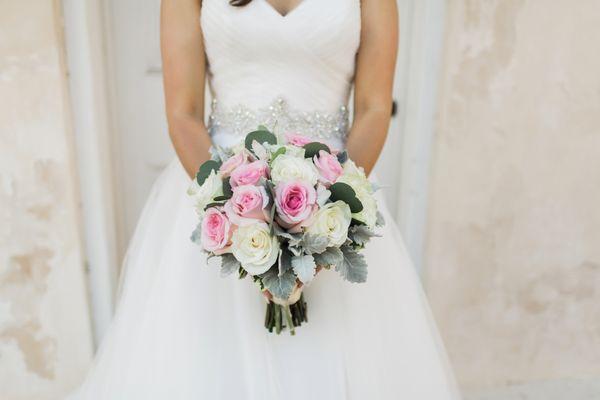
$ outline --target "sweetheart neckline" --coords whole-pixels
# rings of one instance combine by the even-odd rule
[[[268,1],[270,0],[262,0],[262,4],[263,3],[278,17],[282,19],[287,19],[291,16],[297,12],[297,10],[301,8],[304,4],[308,2],[308,0],[302,0],[285,14],[282,14],[273,4]]]

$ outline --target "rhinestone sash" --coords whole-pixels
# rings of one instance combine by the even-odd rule
[[[215,98],[212,102],[212,110],[208,124],[208,129],[211,136],[224,132],[228,134],[241,137],[263,125],[276,134],[295,133],[324,140],[345,143],[349,122],[349,114],[346,106],[342,106],[335,112],[326,113],[317,111],[309,112],[303,112],[291,109],[286,101],[282,98],[278,98],[272,104],[267,107],[255,110],[241,105],[226,109],[221,106]]]

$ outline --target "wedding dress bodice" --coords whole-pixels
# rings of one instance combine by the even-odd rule
[[[208,79],[213,98],[213,111],[209,119],[209,129],[215,143],[224,146],[233,144],[243,135],[263,124],[278,133],[294,132],[312,136],[329,142],[338,147],[343,145],[348,125],[347,104],[354,76],[356,54],[360,39],[360,0],[304,0],[286,15],[282,15],[266,0],[255,0],[243,7],[232,7],[227,0],[203,0],[201,21],[208,64]]]

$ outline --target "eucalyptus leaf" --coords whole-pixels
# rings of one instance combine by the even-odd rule
[[[357,219],[353,218],[351,220],[351,226],[356,226],[365,225],[366,227],[366,223]]]
[[[340,248],[334,247],[329,247],[323,252],[319,254],[315,254],[313,255],[317,265],[322,266],[336,266],[342,264],[343,260],[343,254]]]
[[[317,254],[321,253],[325,251],[327,247],[328,241],[327,237],[316,235],[308,234],[308,233],[303,236],[301,244],[306,253],[311,254]]]
[[[257,129],[259,131],[265,131],[270,132],[270,130],[264,125],[259,125]]]
[[[207,204],[204,209],[205,211],[209,209],[209,208],[222,206],[226,203],[222,202],[212,202],[208,204]]]
[[[233,254],[227,254],[229,253],[221,255],[221,276],[224,277],[228,276],[234,273],[240,269],[241,265],[239,261],[235,257]]]
[[[231,198],[231,196],[228,196],[224,195],[222,196],[218,196],[213,199],[216,202],[220,202],[225,201]]]
[[[262,282],[265,288],[275,296],[282,299],[287,299],[291,294],[294,288],[296,280],[294,273],[290,269],[280,276],[278,273],[278,268],[274,267],[261,276]]]
[[[291,262],[294,271],[299,280],[305,284],[308,284],[313,278],[315,274],[316,268],[316,264],[314,259],[312,255],[305,255],[299,256],[292,257]]]
[[[252,152],[252,145],[254,141],[258,142],[259,144],[268,143],[273,145],[277,144],[277,139],[275,135],[267,130],[258,130],[248,134],[245,139],[245,148]]]
[[[221,163],[217,161],[213,160],[208,160],[201,165],[198,172],[196,176],[197,183],[202,187],[203,184],[210,175],[213,170],[218,171],[221,165]]]
[[[326,145],[320,142],[312,142],[302,146],[305,150],[305,158],[311,158],[311,159],[316,155],[318,155],[321,150],[322,150],[328,153],[332,153],[331,152],[330,148]]]
[[[230,199],[233,195],[233,191],[231,186],[230,179],[224,179],[223,181],[223,185],[222,185],[224,196],[226,196]]]
[[[331,193],[330,199],[333,202],[340,200],[348,204],[350,207],[352,213],[358,213],[363,210],[363,206],[359,199],[357,198],[356,193],[353,188],[349,185],[342,182],[338,182],[330,186],[329,190]]]
[[[343,254],[343,259],[342,264],[336,265],[336,269],[345,280],[354,283],[362,283],[367,281],[367,264],[364,258],[364,256],[348,246],[343,246],[341,250]]]

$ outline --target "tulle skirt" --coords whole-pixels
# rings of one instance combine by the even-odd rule
[[[296,329],[296,335],[268,333],[263,326],[266,302],[250,279],[238,280],[236,276],[221,278],[217,267],[209,265],[199,247],[189,240],[197,220],[186,192],[190,181],[179,162],[175,159],[157,180],[145,207],[125,260],[123,281],[116,315],[84,383],[69,399],[151,400],[156,399],[289,400],[325,399],[329,400],[374,399],[446,400],[459,398],[453,376],[417,276],[409,259],[398,230],[384,204],[379,202],[388,225],[381,229],[382,237],[372,240],[365,252],[369,267],[368,281],[364,284],[351,284],[343,281],[334,270],[323,270],[304,292],[308,307],[308,322]]]

